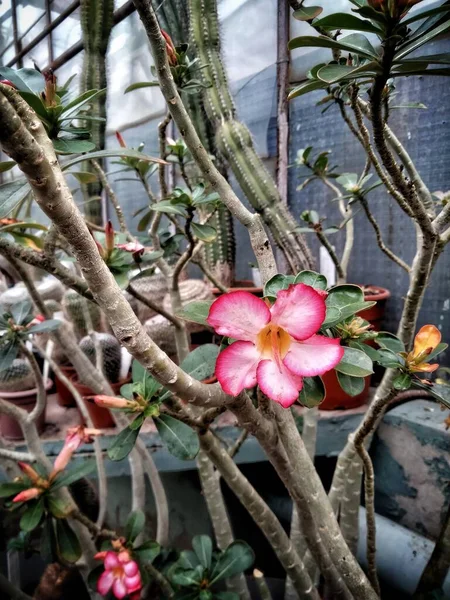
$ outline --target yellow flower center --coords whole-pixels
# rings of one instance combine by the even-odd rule
[[[257,336],[256,346],[263,359],[273,359],[284,358],[289,350],[291,343],[291,336],[282,328],[276,325],[269,323],[266,327],[261,330]]]

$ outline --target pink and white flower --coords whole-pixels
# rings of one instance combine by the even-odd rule
[[[123,550],[117,553],[112,551],[101,552],[96,555],[96,558],[101,558],[104,562],[105,570],[97,581],[97,591],[104,596],[112,589],[114,596],[120,600],[129,595],[135,598],[139,598],[139,593],[142,587],[142,581],[137,562],[132,560],[127,550]]]
[[[216,363],[216,376],[224,391],[235,397],[244,389],[253,387],[258,384],[263,393],[286,408],[295,402],[303,385],[303,378],[320,375],[334,368],[343,357],[344,351],[339,340],[317,334],[325,318],[326,310],[325,300],[319,292],[310,286],[300,283],[280,291],[274,304],[269,308],[263,300],[247,292],[239,291],[224,294],[211,305],[207,321],[218,333],[238,340],[221,352]]]

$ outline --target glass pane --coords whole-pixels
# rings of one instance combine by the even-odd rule
[[[3,64],[11,58],[10,53],[12,48],[13,55],[15,51],[14,48],[13,32],[11,8],[11,0],[6,0],[1,3],[0,14],[0,64]],[[4,53],[7,48],[8,50],[8,58],[6,58]]]
[[[17,11],[18,31],[19,37],[25,36],[22,42],[24,46],[32,40],[36,35],[42,31],[46,24],[45,13],[45,0],[20,0],[17,3]]]
[[[57,58],[69,48],[80,40],[82,36],[80,22],[80,12],[78,8],[68,17],[54,29],[52,34],[53,38],[54,57]],[[62,9],[67,8],[67,2],[64,6],[61,2],[52,4],[52,20],[58,17]],[[54,12],[54,6],[59,9]]]

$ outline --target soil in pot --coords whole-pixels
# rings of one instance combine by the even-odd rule
[[[363,391],[356,396],[350,396],[341,388],[337,377],[336,371],[334,369],[322,375],[321,377],[325,387],[326,393],[325,399],[319,406],[319,410],[326,410],[349,409],[359,407],[365,403],[369,394],[371,377],[369,376],[365,378],[365,386]]]
[[[60,406],[65,407],[71,407],[76,406],[75,401],[70,391],[59,378],[55,374],[55,383],[57,395],[57,401]],[[75,368],[71,365],[64,366],[59,366],[62,372],[68,379],[72,379],[76,372]]]
[[[37,399],[37,387],[29,390],[14,392],[4,392],[0,390],[0,397],[25,410],[30,413],[35,406]],[[16,420],[6,414],[0,414],[0,432],[4,438],[12,440],[24,440],[20,426]],[[45,409],[36,422],[38,433],[42,433],[45,427]],[[45,385],[46,391],[49,391],[53,384],[52,379],[47,379]]]
[[[239,291],[245,291],[253,294],[259,297],[263,296],[263,287],[255,287],[253,281],[249,280],[236,280],[233,286],[229,290],[230,292]],[[213,288],[212,291],[215,297],[220,297],[223,293],[217,288]]]
[[[92,389],[78,381],[76,374],[72,379],[73,384],[83,398],[84,401],[95,428],[101,429],[114,427],[115,425],[111,412],[107,409],[96,405],[93,399],[95,393]],[[111,385],[114,395],[120,396],[120,388],[131,380],[129,378],[116,383],[112,384]]]

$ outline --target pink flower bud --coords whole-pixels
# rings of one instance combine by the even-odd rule
[[[105,408],[115,408],[122,409],[131,408],[135,408],[136,404],[135,402],[127,400],[123,398],[112,397],[104,395],[98,395],[94,396],[95,403],[99,406]]]
[[[116,131],[115,134],[120,146],[124,148],[126,148],[127,147],[123,137],[119,131]]]
[[[0,82],[0,84],[7,85],[15,89],[17,89],[15,85],[10,81],[6,79],[1,79]]]
[[[24,490],[15,496],[12,500],[12,502],[26,502],[33,499],[37,498],[42,492],[42,490],[38,488],[35,487]]]
[[[31,466],[26,463],[20,461],[19,460],[18,465],[22,472],[34,483],[36,483],[41,477]]]
[[[108,221],[105,227],[105,244],[107,252],[109,253],[113,250],[115,246],[114,235],[114,230],[111,221]]]

